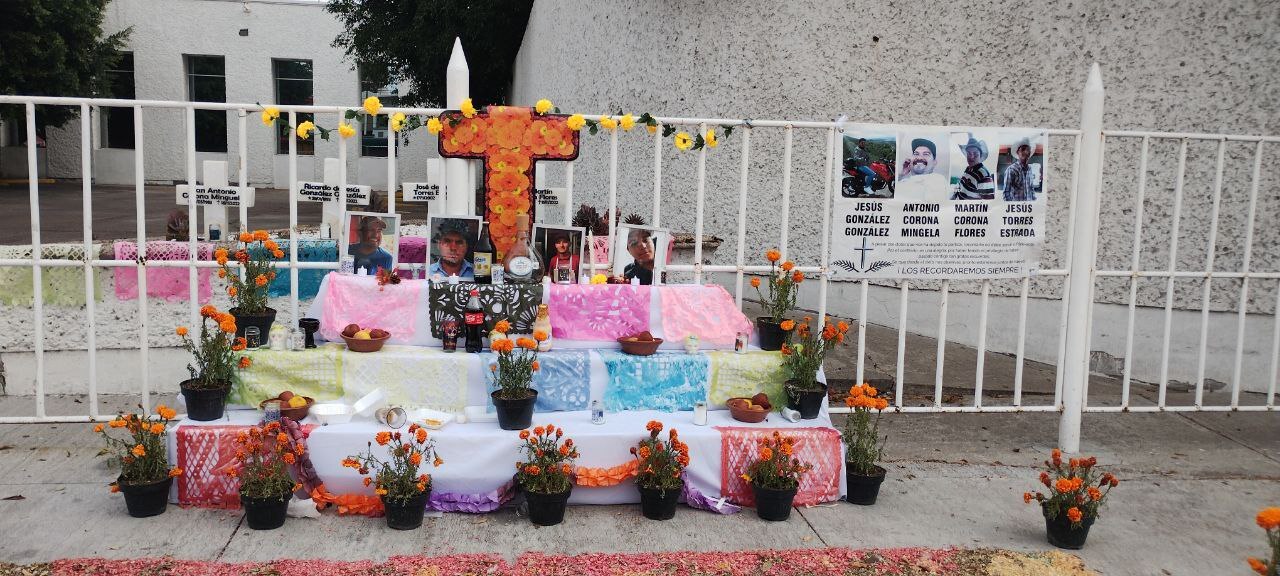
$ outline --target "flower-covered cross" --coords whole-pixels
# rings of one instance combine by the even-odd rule
[[[536,160],[570,161],[577,158],[579,147],[579,133],[568,124],[569,116],[541,113],[526,107],[492,106],[482,113],[469,106],[469,102],[460,112],[445,112],[439,136],[439,154],[447,158],[482,158],[484,163],[485,218],[488,222],[492,241],[498,252],[504,252],[514,243],[516,234],[515,224],[517,214],[529,214],[531,222],[535,214],[533,187]]]

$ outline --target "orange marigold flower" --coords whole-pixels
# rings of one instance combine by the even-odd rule
[[[526,440],[529,438],[530,434],[529,430],[521,430],[519,434],[520,439],[522,440]]]
[[[158,423],[153,423],[150,427],[150,432],[154,435],[160,435],[164,433],[165,429],[164,424],[156,422]]]
[[[229,296],[233,297],[237,296],[238,292],[237,288],[235,286],[232,286],[228,287],[227,292]]]
[[[181,476],[184,472],[182,468],[178,467],[173,467],[175,468],[170,469],[168,473],[168,477],[177,477]]]
[[[533,333],[534,340],[538,342],[542,342],[546,340],[548,336],[546,332],[541,330],[538,330]]]
[[[428,438],[428,432],[423,428],[418,428],[414,431],[415,437],[418,443],[424,443]]]
[[[779,323],[779,328],[785,331],[790,331],[794,329],[796,325],[795,321],[790,319],[786,319]]]
[[[1072,492],[1074,488],[1074,483],[1071,479],[1065,478],[1060,478],[1054,482],[1054,487],[1058,492],[1063,493]]]
[[[1101,499],[1102,495],[1101,491],[1097,487],[1090,486],[1087,490],[1089,496],[1091,500],[1096,501]]]
[[[537,346],[537,342],[534,340],[529,338],[521,337],[516,340],[516,345],[524,349],[529,350],[534,350]]]
[[[536,426],[533,430],[533,434],[536,436],[542,436],[544,433],[544,427],[540,426]]]
[[[242,356],[238,363],[239,368],[246,369],[250,367],[252,362],[249,357],[244,357]]]
[[[187,336],[188,332],[188,328],[184,326],[178,326],[175,331],[178,336]]]
[[[797,284],[802,282],[805,278],[805,274],[797,269],[792,275],[792,281]]]
[[[120,489],[118,485],[119,484],[112,482],[109,487],[111,493],[116,493],[120,492]]]
[[[776,262],[781,259],[781,254],[778,250],[774,249],[769,249],[765,254],[766,258],[771,262]]]
[[[388,431],[379,431],[375,437],[376,441],[379,445],[384,446],[390,442],[391,438],[391,433]]]
[[[410,463],[415,467],[419,466],[422,461],[422,454],[418,452],[413,452],[409,457]]]
[[[499,320],[496,324],[495,322],[494,330],[501,333],[505,334],[511,329],[511,325],[509,321],[504,319],[505,320]]]
[[[536,360],[531,363],[531,367],[532,371],[536,372],[540,370],[540,365],[539,361],[536,361]]]
[[[661,432],[663,429],[663,425],[660,421],[652,420],[646,424],[646,430],[653,432]]]
[[[566,463],[562,464],[561,469],[562,473],[567,475],[571,473],[571,468],[570,464]]]
[[[514,347],[514,342],[505,338],[498,339],[491,342],[491,350],[498,353],[508,353],[512,351]]]
[[[757,277],[753,277],[750,281],[750,285],[754,288],[759,288],[761,284],[761,280]]]
[[[1041,482],[1047,487],[1051,486],[1050,485],[1050,475],[1046,472],[1040,472],[1040,478]]]
[[[837,329],[843,333],[849,331],[850,325],[846,322],[842,320],[837,323]]]
[[[260,287],[267,285],[268,281],[265,275],[261,274],[255,277],[254,281],[256,285]]]
[[[1256,558],[1250,557],[1247,560],[1251,568],[1258,574],[1262,576],[1267,576],[1268,567],[1264,562]],[[113,486],[113,492],[118,490]]]
[[[562,445],[559,449],[559,452],[561,456],[568,456],[569,452],[570,452],[570,448],[567,446]]]
[[[388,491],[386,489],[382,488],[377,488],[376,490],[375,488],[375,493],[380,496],[384,496],[387,495]]]
[[[372,483],[372,479],[368,477],[364,477],[366,478],[363,478],[363,483],[365,487],[369,487]]]
[[[1028,503],[1033,499],[1033,495],[1032,494],[1028,492],[1024,492],[1023,496],[1024,502],[1024,503]]]
[[[278,259],[283,258],[284,258],[285,254],[282,250],[277,249],[277,250],[272,251],[272,256]]]
[[[134,446],[131,452],[133,455],[140,458],[146,456],[146,451],[143,445],[139,444]]]
[[[1072,507],[1067,510],[1067,516],[1070,521],[1074,523],[1080,522],[1083,516],[1081,511],[1076,507]]]
[[[790,272],[795,266],[794,262],[790,261],[785,261],[779,266],[785,272]]]
[[[100,433],[102,432],[104,428],[103,424],[99,423],[94,426],[94,432],[96,433]]]
[[[255,230],[252,234],[252,239],[259,241],[265,241],[269,239],[269,234],[264,230]]]
[[[201,316],[207,318],[217,313],[217,309],[211,305],[205,305],[201,307],[200,312]]]
[[[437,455],[433,461],[433,466],[437,467],[441,466],[444,462],[442,458]]]
[[[641,445],[638,450],[638,454],[641,459],[646,459],[650,457],[651,453],[650,448],[646,445]]]
[[[241,232],[238,236],[239,241],[247,243],[253,241],[254,238],[252,233],[248,232]]]
[[[282,458],[286,464],[293,465],[296,461],[296,456],[291,452],[283,452]]]
[[[1265,530],[1271,530],[1280,528],[1280,507],[1270,507],[1264,509],[1257,514],[1256,521],[1259,526]]]
[[[773,458],[773,452],[771,448],[767,447],[761,447],[759,454],[761,460],[769,460]]]
[[[539,475],[540,471],[539,465],[531,464],[524,468],[524,472],[530,475],[535,476]]]
[[[175,410],[164,405],[159,405],[157,408],[157,412],[163,419],[167,420],[171,420],[175,418],[177,414]]]
[[[1062,455],[1060,449],[1054,448],[1051,453],[1051,457],[1054,465],[1056,466],[1061,464],[1062,459]]]

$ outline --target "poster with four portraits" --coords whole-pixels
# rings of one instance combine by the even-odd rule
[[[830,270],[834,279],[891,278],[943,279],[987,279],[1027,277],[1037,273],[1045,233],[1047,133],[1035,129],[919,127],[855,124],[846,127],[842,135],[837,191],[832,209]]]

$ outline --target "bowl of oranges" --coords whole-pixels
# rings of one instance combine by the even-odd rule
[[[259,403],[259,408],[265,410],[266,404],[269,402],[275,401],[280,403],[280,409],[282,417],[287,417],[295,421],[299,421],[306,417],[310,408],[315,402],[313,398],[305,396],[297,395],[287,390],[281,393],[276,397],[266,399]]]
[[[727,400],[726,404],[730,411],[732,417],[736,420],[748,423],[757,423],[765,420],[772,408],[767,395],[763,393],[759,393],[752,397],[735,397]]]

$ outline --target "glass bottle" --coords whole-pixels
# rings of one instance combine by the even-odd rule
[[[512,283],[541,283],[544,271],[541,259],[537,252],[531,249],[529,241],[529,214],[518,214],[516,218],[517,236],[513,245],[506,251],[503,264],[505,281]]]
[[[487,225],[482,224],[479,240],[476,245],[473,252],[473,264],[475,284],[490,284],[492,280],[493,248]]]

